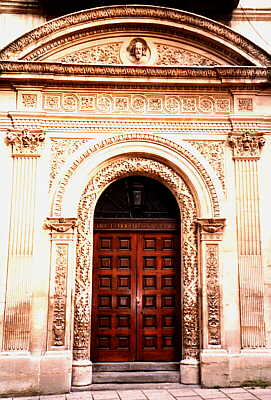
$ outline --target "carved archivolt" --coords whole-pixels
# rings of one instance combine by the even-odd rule
[[[184,358],[197,358],[199,353],[200,341],[199,327],[198,280],[197,241],[195,220],[196,216],[196,205],[190,190],[181,177],[169,167],[160,162],[150,159],[135,157],[128,158],[124,157],[115,160],[100,168],[96,175],[90,180],[81,197],[78,212],[77,262],[75,298],[74,343],[74,360],[89,360],[90,332],[90,312],[89,295],[91,287],[91,273],[93,233],[92,224],[95,206],[99,196],[109,184],[117,179],[134,174],[139,174],[155,178],[168,187],[175,196],[180,208],[181,215],[183,244],[182,248],[183,272],[183,334]]]
[[[220,208],[217,191],[207,171],[200,161],[184,147],[169,140],[155,135],[128,134],[113,137],[100,142],[86,149],[86,151],[75,160],[66,172],[59,183],[54,202],[53,209],[53,215],[57,217],[61,216],[63,199],[66,187],[70,179],[77,169],[79,165],[85,161],[88,157],[94,153],[112,145],[132,141],[138,141],[158,144],[173,150],[176,154],[186,158],[197,170],[200,175],[203,179],[208,189],[212,203],[213,216],[220,216]]]

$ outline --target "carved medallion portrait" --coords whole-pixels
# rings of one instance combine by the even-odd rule
[[[130,42],[127,48],[128,56],[128,58],[132,63],[137,64],[142,64],[146,63],[149,59],[150,55],[150,51],[146,41],[144,39],[140,38],[135,38],[130,41]]]

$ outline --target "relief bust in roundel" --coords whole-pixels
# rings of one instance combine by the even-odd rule
[[[151,60],[151,50],[150,46],[144,38],[138,37],[128,38],[123,42],[122,47],[120,51],[120,55],[122,60],[124,64],[143,65],[150,64]]]

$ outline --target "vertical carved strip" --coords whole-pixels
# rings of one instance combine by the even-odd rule
[[[220,298],[219,275],[219,263],[218,244],[209,244],[205,247],[207,247],[206,261],[207,271],[207,293],[208,315],[208,345],[221,345],[221,324],[220,305],[221,303]]]
[[[66,299],[67,287],[68,253],[68,244],[58,244],[56,247],[56,265],[55,278],[54,301],[53,318],[52,339],[53,337],[52,344],[54,346],[63,346],[65,343],[65,336],[66,314]]]
[[[220,279],[220,269],[219,246],[219,242],[222,240],[225,223],[225,219],[221,218],[213,218],[209,219],[203,218],[198,218],[198,222],[200,235],[203,259],[202,262],[202,300],[203,310],[202,314],[203,324],[203,348],[213,348],[214,345],[217,348],[221,348],[222,343],[221,322],[221,302]]]
[[[257,348],[265,346],[264,301],[264,281],[261,249],[260,228],[259,203],[258,162],[260,155],[260,151],[264,144],[264,139],[260,136],[254,136],[246,134],[242,136],[233,136],[229,138],[229,142],[233,149],[233,157],[235,161],[235,168],[237,196],[236,202],[237,214],[238,261],[239,269],[240,305],[241,331],[241,342],[243,348]]]

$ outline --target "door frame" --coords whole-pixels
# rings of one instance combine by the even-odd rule
[[[181,304],[182,324],[182,341],[181,345],[183,358],[198,360],[200,348],[200,325],[198,247],[197,229],[196,225],[197,211],[196,202],[191,190],[183,178],[170,167],[159,161],[139,156],[131,155],[114,159],[102,166],[89,182],[82,194],[78,210],[77,259],[77,264],[75,294],[74,343],[73,347],[74,361],[89,360],[90,348],[91,303],[93,252],[93,226],[95,206],[100,195],[114,180],[133,175],[142,175],[158,180],[170,190],[175,198],[180,210],[181,228],[179,235],[181,239],[181,250],[182,255],[180,268],[183,272],[182,277],[182,300]]]
[[[175,288],[176,302],[176,310],[177,316],[174,327],[176,330],[179,342],[176,344],[175,351],[181,357],[181,337],[182,333],[181,320],[181,279],[180,258],[181,240],[179,233],[180,218],[179,217],[175,219],[164,218],[156,219],[147,218],[149,219],[139,218],[124,219],[118,218],[114,219],[110,218],[98,219],[94,219],[94,239],[96,234],[117,235],[134,234],[138,235],[137,240],[142,241],[144,235],[154,235],[159,233],[161,236],[174,233],[176,244],[174,257],[178,257],[176,264],[176,271],[177,283]],[[129,361],[144,361],[137,358],[140,351],[139,347],[140,339],[138,321],[139,323],[137,312],[135,315],[136,323],[135,321],[137,335],[132,339],[135,347],[135,360],[126,360]],[[90,355],[92,360],[94,341],[93,335],[91,336],[91,344]],[[98,295],[98,288],[94,288],[94,281],[92,284],[92,300],[94,300],[94,289]],[[134,273],[139,273],[137,268],[139,264],[137,252],[136,259],[137,259]],[[95,329],[95,326],[92,321],[91,327],[92,333]],[[136,285],[134,288],[134,295],[137,296],[137,292]],[[165,362],[176,361],[178,360],[166,359]],[[97,246],[97,239],[94,240],[94,245]],[[163,361],[161,360],[153,360],[149,359],[148,361]],[[131,295],[133,291],[133,282],[132,282]],[[122,362],[117,360],[111,360],[107,362],[117,361]],[[92,305],[92,313],[94,310],[94,305]],[[93,252],[97,251],[94,247]],[[141,243],[137,243],[137,247]],[[141,281],[139,277],[137,281]],[[93,256],[95,260],[97,258]],[[134,297],[134,301],[137,302]]]

